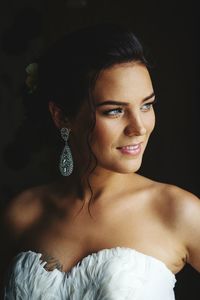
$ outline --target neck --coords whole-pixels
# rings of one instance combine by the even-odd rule
[[[74,172],[70,176],[63,179],[70,188],[71,192],[75,195],[76,198],[87,203],[89,202],[91,195],[91,188],[92,190],[92,202],[95,203],[110,196],[112,192],[112,198],[114,198],[116,194],[126,189],[127,184],[130,180],[134,181],[133,177],[139,176],[135,173],[123,174],[114,172],[97,167],[91,174],[87,173],[81,177],[79,172],[72,171]]]

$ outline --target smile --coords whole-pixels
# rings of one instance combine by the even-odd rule
[[[134,145],[129,145],[121,147],[116,148],[122,153],[125,154],[138,155],[141,151],[141,143]]]

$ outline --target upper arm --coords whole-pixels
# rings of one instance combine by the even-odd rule
[[[179,236],[183,242],[187,252],[186,257],[187,255],[187,262],[195,269],[200,272],[200,199],[193,194],[183,189],[173,186],[173,196],[175,200],[176,204],[176,228]]]

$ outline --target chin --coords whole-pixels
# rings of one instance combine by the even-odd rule
[[[105,161],[99,162],[98,166],[101,168],[114,172],[124,174],[134,173],[138,171],[140,169],[142,162],[142,157],[144,156],[141,156],[134,159],[125,160],[123,159],[114,159],[110,164],[108,160],[106,164]]]
[[[133,173],[137,172],[140,168],[140,167],[141,166],[137,167],[131,169],[129,168],[130,169],[120,173],[127,174]]]
[[[126,167],[125,165],[117,167],[117,164],[114,171],[120,173],[125,174],[134,173],[138,171],[140,169],[141,165],[141,161],[133,163],[129,163],[128,167],[127,165]]]

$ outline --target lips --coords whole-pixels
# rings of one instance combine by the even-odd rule
[[[141,143],[135,144],[127,145],[120,147],[117,148],[121,153],[122,154],[126,156],[127,158],[128,156],[134,158],[138,156],[141,152],[142,150],[142,146],[141,148],[142,141]]]
[[[121,147],[117,147],[117,149],[122,149],[133,150],[138,148],[142,142],[136,144],[126,145]]]

